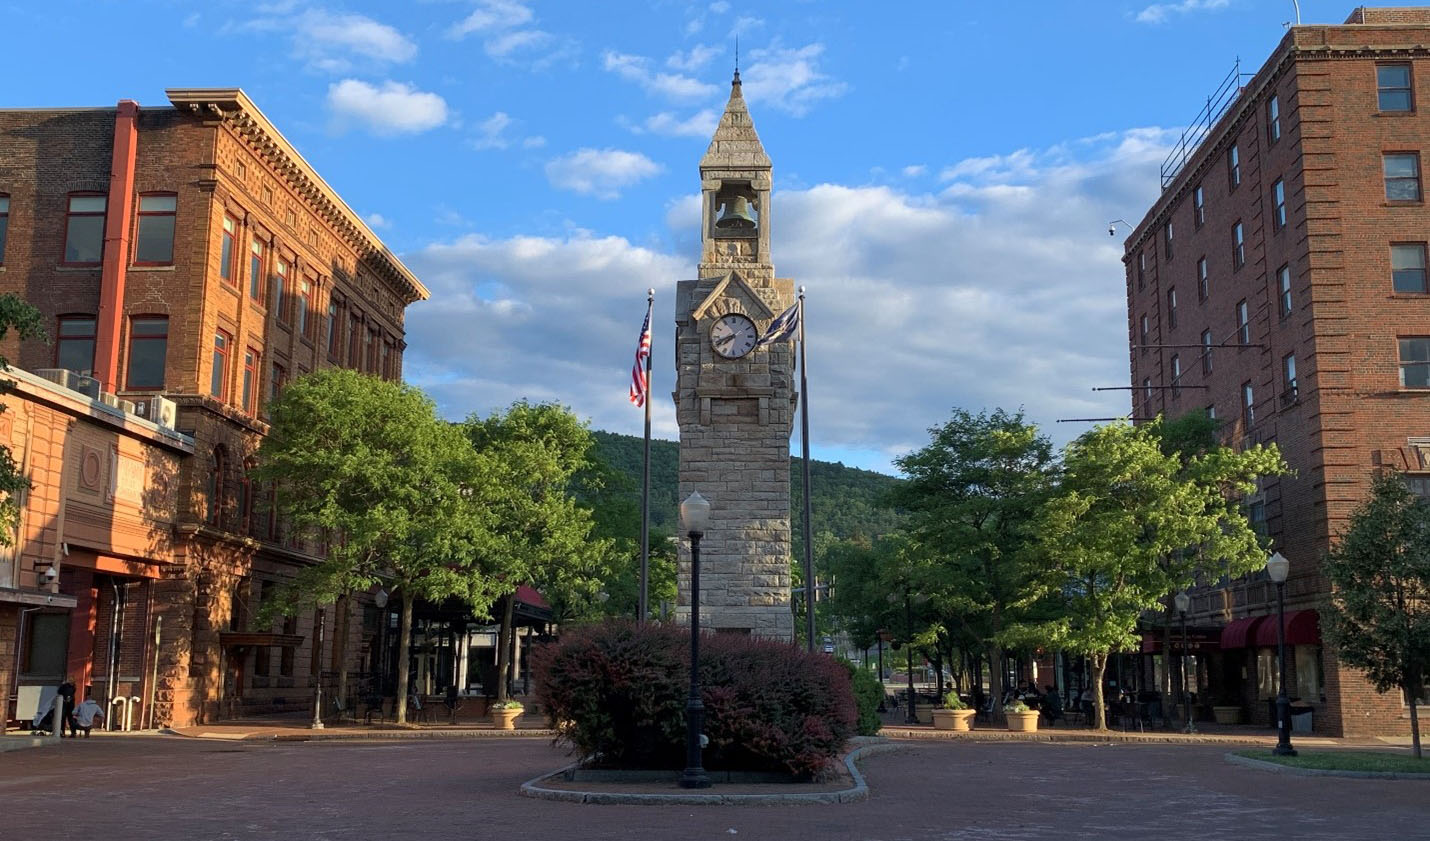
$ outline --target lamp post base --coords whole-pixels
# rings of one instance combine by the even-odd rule
[[[1277,714],[1278,743],[1272,750],[1272,754],[1278,756],[1296,756],[1297,752],[1291,744],[1290,735],[1290,701],[1284,694],[1277,698],[1276,706]]]
[[[688,768],[685,769],[679,782],[680,788],[693,789],[701,789],[711,787],[711,781],[708,775],[703,768]]]

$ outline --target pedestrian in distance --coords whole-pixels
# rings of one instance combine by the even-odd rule
[[[96,721],[103,722],[104,718],[103,708],[93,699],[91,690],[87,690],[85,700],[75,708],[72,724],[77,724],[79,729],[83,730],[85,737],[89,738],[91,730],[95,725]]]
[[[74,716],[76,705],[76,686],[67,680],[59,686],[57,693],[62,699],[61,737],[62,739],[67,728],[72,738],[78,738],[78,731]]]

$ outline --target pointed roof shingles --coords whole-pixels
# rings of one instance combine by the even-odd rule
[[[702,171],[709,169],[771,169],[771,161],[761,143],[743,97],[738,71],[736,71],[731,87],[731,93],[725,110],[700,165]]]

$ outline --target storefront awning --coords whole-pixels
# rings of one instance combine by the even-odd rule
[[[1285,644],[1290,645],[1309,645],[1320,644],[1319,619],[1317,611],[1312,609],[1287,612],[1285,619]],[[1275,615],[1270,617],[1258,627],[1254,645],[1268,647],[1277,646],[1277,624]]]
[[[1220,646],[1223,650],[1247,648],[1255,642],[1257,629],[1267,617],[1263,616],[1255,616],[1235,620],[1222,629],[1220,640]]]

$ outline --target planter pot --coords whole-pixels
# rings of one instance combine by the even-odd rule
[[[968,732],[971,728],[971,723],[977,711],[970,709],[962,710],[936,709],[932,712],[934,728],[940,730],[949,730],[957,732]]]
[[[1222,705],[1215,705],[1213,708],[1214,719],[1217,724],[1232,725],[1242,723],[1242,709],[1240,706]]]
[[[1039,715],[1038,711],[1031,710],[1026,712],[1010,712],[1006,714],[1008,731],[1016,732],[1036,732]]]
[[[492,710],[492,716],[497,728],[501,730],[514,730],[516,721],[522,714],[525,710],[518,708],[499,708]]]

